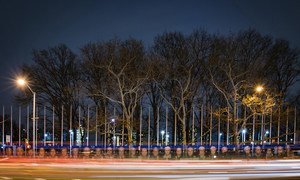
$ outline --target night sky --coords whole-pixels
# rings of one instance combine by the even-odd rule
[[[80,47],[89,42],[107,40],[116,37],[123,38],[134,37],[142,40],[150,47],[154,36],[169,31],[180,31],[184,33],[188,33],[197,28],[203,28],[212,33],[227,34],[231,32],[248,29],[249,27],[254,28],[263,34],[267,34],[277,38],[283,38],[288,40],[293,47],[300,47],[300,1],[276,0],[248,0],[209,0],[205,1],[195,0],[196,1],[188,0],[177,1],[165,0],[138,0],[134,1],[120,0],[84,0],[80,1],[70,0],[34,0],[0,0],[0,88],[0,105],[9,105],[12,101],[12,93],[19,91],[12,83],[12,79],[18,72],[18,67],[25,63],[32,63],[31,56],[32,49],[41,49],[50,47],[63,42],[77,53]]]

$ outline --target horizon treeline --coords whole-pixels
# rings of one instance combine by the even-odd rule
[[[287,116],[286,109],[290,106],[299,106],[299,91],[296,96],[291,94],[291,90],[299,78],[299,49],[291,47],[288,41],[264,35],[252,29],[226,35],[213,34],[203,30],[195,30],[187,35],[180,32],[166,32],[155,37],[151,47],[146,48],[144,42],[136,38],[121,39],[115,38],[105,41],[87,43],[80,47],[80,53],[76,54],[63,43],[47,49],[34,50],[32,56],[34,63],[23,65],[20,72],[29,82],[31,87],[37,94],[37,103],[41,106],[46,106],[50,111],[53,106],[58,117],[63,113],[67,128],[71,118],[73,127],[78,126],[79,117],[84,127],[88,115],[95,119],[98,125],[104,124],[109,117],[116,116],[122,130],[126,135],[126,144],[132,144],[138,139],[134,136],[139,133],[140,117],[146,122],[149,114],[151,121],[151,142],[156,139],[157,122],[168,118],[171,142],[185,145],[195,141],[194,136],[199,137],[199,128],[192,130],[192,118],[196,118],[199,125],[201,117],[203,128],[201,134],[205,137],[210,135],[211,126],[210,118],[213,123],[220,119],[222,128],[231,142],[239,144],[240,140],[240,130],[246,126],[251,126],[252,118],[264,117],[268,121],[268,115],[272,114],[274,124]],[[25,90],[15,97],[18,103],[29,104],[32,97],[30,91]],[[263,91],[259,93],[254,91],[257,85],[263,86]],[[90,125],[90,131],[100,130],[94,125]],[[83,117],[78,116],[78,110],[81,106]],[[279,136],[274,129],[274,137]],[[88,114],[86,106],[91,108]],[[61,112],[62,106],[66,108]]]

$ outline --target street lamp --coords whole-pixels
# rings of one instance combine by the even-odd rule
[[[163,144],[163,140],[165,132],[164,130],[161,131],[162,139],[162,146]]]
[[[267,129],[265,132],[265,136],[268,136],[270,133]],[[270,139],[270,143],[271,145],[271,141]]]
[[[165,142],[166,140],[166,145],[168,145],[169,138],[169,134],[166,134],[166,138]]]
[[[113,146],[115,150],[116,138],[115,134],[116,128],[116,123],[115,125],[116,119],[114,118],[112,118],[111,121],[114,125],[113,134]]]
[[[257,93],[261,93],[264,89],[264,87],[260,85],[259,85],[255,87],[255,90]]]
[[[264,124],[264,116],[265,102],[263,102],[262,107],[262,115],[261,130],[261,143],[263,146],[264,142],[264,127],[265,129]],[[264,87],[261,85],[257,85],[255,88],[256,93],[258,93],[258,94],[263,92],[264,91]],[[264,101],[263,99],[262,101]]]
[[[243,129],[242,132],[243,143],[245,144],[245,140],[246,138],[245,133],[246,135],[246,129]]]
[[[47,134],[44,134],[44,145],[45,147],[47,136]]]
[[[32,116],[33,122],[33,150],[34,154],[33,152],[33,156],[35,159],[36,150],[35,152],[36,147],[35,136],[36,136],[35,131],[35,118],[36,120],[35,114],[36,98],[36,93],[32,90],[27,81],[23,78],[19,78],[18,80],[17,78],[17,84],[20,86],[27,86],[29,90],[30,90],[33,95],[33,118]]]
[[[73,136],[74,133],[72,129],[69,130],[70,136],[70,149],[69,147],[70,151],[70,156],[71,158],[72,152],[73,140],[74,134]]]
[[[221,137],[223,134],[221,133],[219,133],[218,142],[218,153],[220,151]]]

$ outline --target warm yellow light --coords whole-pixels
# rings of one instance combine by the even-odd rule
[[[260,86],[260,85],[256,87],[255,90],[255,91],[259,93],[263,91],[264,90],[263,86]]]
[[[26,83],[25,79],[18,79],[17,82],[20,86],[24,86]]]

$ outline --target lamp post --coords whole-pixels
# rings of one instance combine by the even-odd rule
[[[243,129],[242,132],[242,140],[245,146],[245,142],[246,136],[245,135],[247,131],[245,130],[247,129]]]
[[[221,141],[221,138],[223,134],[221,133],[219,133],[218,142],[218,154],[220,150]]]
[[[116,119],[114,118],[112,118],[111,121],[114,125],[113,134],[113,146],[115,150],[115,143],[116,139],[115,132],[116,127],[115,124]]]
[[[70,146],[69,144],[70,148],[70,158],[72,156],[72,152],[73,140],[74,134],[73,136],[74,133],[72,129],[69,130],[70,136]]]
[[[165,132],[164,130],[161,131],[162,139],[162,143],[161,144],[163,145],[164,136]]]
[[[45,147],[47,136],[47,134],[45,132],[44,137],[44,145]]]
[[[268,130],[266,130],[265,133],[266,138],[268,135],[269,137],[269,133],[270,134]],[[270,139],[270,143],[271,145],[271,141]]]
[[[261,142],[262,146],[264,142],[264,128],[265,130],[264,125],[264,117],[265,113],[264,112],[265,105],[263,102],[262,107],[262,112],[261,119],[262,117],[261,124]],[[259,94],[263,92],[264,91],[264,87],[260,85],[259,85],[255,87],[255,92]]]
[[[33,122],[33,153],[34,151],[33,156],[35,159],[36,149],[36,144],[35,139],[36,141],[35,135],[36,137],[35,131],[36,133],[35,128],[36,124],[35,119],[36,119],[35,114],[36,106],[35,108],[36,104],[36,94],[31,88],[28,84],[28,82],[24,79],[21,78],[17,80],[17,83],[21,86],[27,86],[29,90],[30,90],[33,95],[33,116],[32,114],[33,118],[32,116]]]
[[[166,147],[168,144],[169,138],[169,134],[166,134],[166,141],[165,139],[166,143]]]

